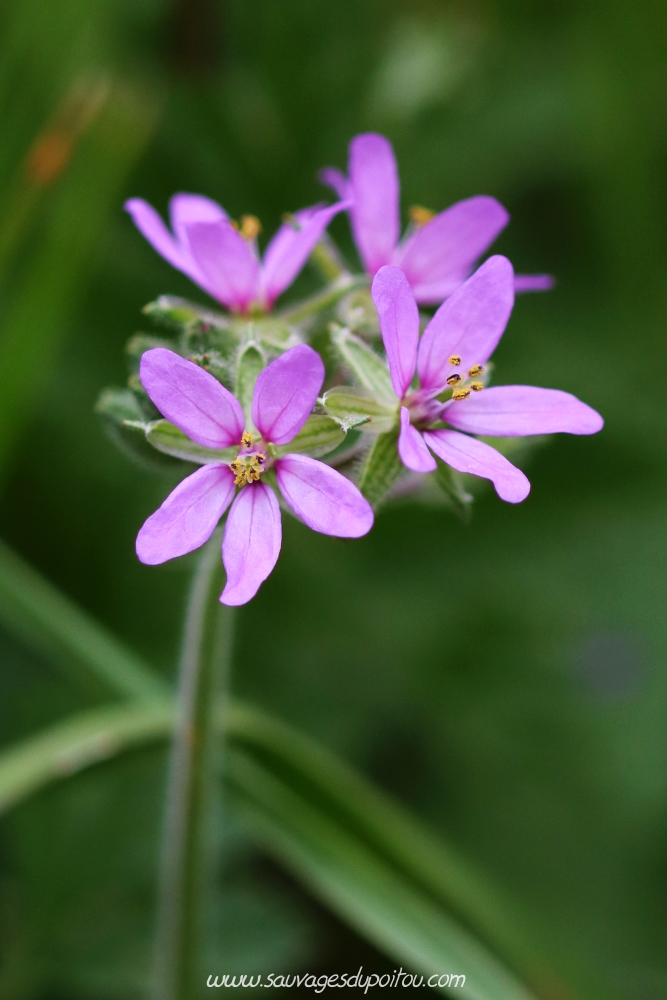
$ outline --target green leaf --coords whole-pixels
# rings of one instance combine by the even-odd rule
[[[536,961],[522,929],[518,931],[507,902],[496,899],[481,879],[398,805],[312,740],[262,712],[236,703],[225,719],[229,743],[227,781],[238,808],[256,839],[327,905],[385,952],[425,977],[446,971],[466,974],[460,995],[471,1000],[528,1000],[530,994],[502,964],[496,955],[452,915],[452,907],[522,965]],[[81,713],[0,753],[0,811],[6,810],[47,785],[125,751],[169,738],[175,714],[175,701],[165,700],[148,705],[126,705]],[[220,727],[225,720],[222,712],[217,716]]]
[[[373,507],[377,507],[382,501],[404,469],[397,451],[398,433],[398,427],[378,435],[368,453],[362,467],[358,483],[359,489]]]
[[[234,394],[241,403],[246,419],[246,427],[253,428],[251,416],[251,408],[256,380],[266,363],[263,353],[256,343],[251,341],[242,348],[238,358]]]
[[[398,407],[396,399],[391,403],[387,403],[372,391],[363,387],[353,387],[341,386],[327,391],[322,399],[322,403],[328,413],[341,420],[348,420],[353,417],[360,416],[369,417],[364,430],[371,432],[382,433],[388,431],[396,424]]]
[[[346,428],[337,420],[332,417],[323,415],[311,415],[295,438],[288,444],[276,447],[275,451],[277,456],[293,453],[300,453],[307,454],[313,457],[320,457],[332,451],[342,443],[346,436]]]
[[[167,740],[173,724],[175,712],[173,699],[167,697],[154,699],[150,704],[126,703],[83,712],[24,740],[0,754],[0,813],[5,812],[52,782],[67,778],[96,763],[113,757],[136,746],[142,746],[157,740]]]
[[[472,496],[465,491],[463,476],[436,456],[436,464],[435,479],[445,496],[448,506],[465,521],[470,521]]]
[[[333,327],[331,333],[332,341],[345,365],[350,369],[359,381],[361,385],[375,393],[379,399],[383,400],[390,404],[396,405],[396,400],[387,366],[373,350],[346,328]]]
[[[164,696],[169,689],[166,683],[149,669],[139,658],[26,563],[4,543],[0,542],[0,621],[12,634],[32,648],[60,664],[86,681],[93,678],[105,693],[143,699]]]
[[[283,778],[268,765],[232,748],[229,754],[228,779],[250,828],[269,851],[330,908],[381,949],[425,978],[448,971],[466,975],[459,995],[466,1000],[530,1000],[532,995],[484,945],[448,914],[418,886],[368,844],[330,816],[320,804],[320,796],[300,789],[297,781]]]
[[[200,464],[206,464],[218,462],[227,463],[233,461],[239,451],[237,447],[216,450],[206,448],[194,442],[167,420],[162,419],[141,425],[145,433],[146,440],[160,452],[187,461]]]

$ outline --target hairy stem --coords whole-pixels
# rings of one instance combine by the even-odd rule
[[[208,952],[213,920],[212,903],[215,879],[216,857],[219,853],[220,825],[217,775],[221,757],[220,728],[216,720],[226,679],[231,650],[233,611],[218,602],[223,579],[220,552],[220,533],[216,532],[203,551],[194,579],[187,611],[181,660],[177,711],[168,776],[161,875],[159,887],[156,953],[155,1000],[192,1000],[200,994],[205,977],[203,957]]]
[[[290,323],[296,323],[304,321],[319,312],[335,304],[343,297],[351,292],[361,288],[368,287],[369,280],[366,275],[353,276],[343,275],[330,285],[322,292],[293,306],[275,314],[275,318]]]

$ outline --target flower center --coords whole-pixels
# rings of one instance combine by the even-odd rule
[[[255,447],[252,433],[245,431],[242,436],[241,444],[243,449],[229,466],[235,477],[234,482],[236,486],[242,487],[250,483],[259,481],[262,474],[266,469],[266,454]]]
[[[484,366],[480,364],[475,364],[468,369],[466,374],[454,373],[449,376],[446,381],[448,386],[453,389],[452,396],[452,400],[459,401],[468,398],[472,391],[477,392],[482,391],[484,387],[484,383],[475,379],[484,372]],[[454,367],[459,367],[463,361],[459,355],[451,355],[448,363]]]

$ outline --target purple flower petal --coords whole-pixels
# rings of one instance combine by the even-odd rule
[[[445,462],[459,472],[472,474],[492,481],[499,496],[507,502],[516,503],[524,500],[530,490],[530,484],[523,472],[514,466],[493,447],[477,439],[454,431],[442,430],[424,432],[424,438],[431,449]]]
[[[332,206],[321,207],[315,206],[295,213],[296,226],[287,223],[281,226],[266,248],[262,268],[264,295],[267,307],[290,285],[302,268],[317,242],[333,217],[348,205],[344,203],[338,203]]]
[[[227,213],[216,202],[202,195],[183,193],[177,193],[170,200],[169,207],[171,226],[178,239],[182,244],[187,245],[187,238],[185,227],[191,223],[200,222],[215,222],[228,219]]]
[[[426,445],[420,432],[411,425],[409,412],[407,408],[401,406],[400,413],[401,427],[398,442],[398,450],[402,463],[412,471],[420,473],[427,473],[435,470],[437,466]]]
[[[419,332],[419,313],[412,291],[405,275],[401,269],[391,266],[384,266],[377,272],[372,285],[372,297],[377,310],[393,387],[397,397],[401,399],[409,387],[415,370]]]
[[[271,573],[277,561],[281,545],[281,519],[278,501],[272,489],[262,482],[247,485],[241,489],[230,510],[225,527],[222,548],[222,557],[227,576],[226,584],[220,599],[226,605],[235,606],[244,604],[254,597],[261,584]]]
[[[292,348],[271,362],[260,374],[256,381],[252,406],[252,421],[266,441],[279,445],[288,443],[300,430],[314,406],[324,380],[325,370],[320,356],[309,346],[302,344]]]
[[[399,205],[399,182],[395,158],[391,144],[383,136],[373,133],[366,133],[355,137],[350,144],[349,159],[349,177],[353,203],[350,214],[354,238],[366,271],[373,276],[382,265],[391,263],[400,232]]]
[[[220,518],[231,502],[234,492],[234,477],[227,465],[211,464],[202,467],[182,481],[172,492],[157,511],[148,518],[139,532],[136,542],[136,553],[141,562],[150,565],[156,565],[194,550],[206,542],[213,532]]]
[[[509,216],[503,206],[492,197],[478,196],[457,203],[433,218],[399,248],[393,262],[404,270],[419,302],[430,305],[443,300],[437,296],[441,288],[450,288],[449,294],[470,272],[478,258],[486,251],[509,221]]]
[[[346,200],[351,197],[351,193],[349,183],[346,177],[337,168],[324,168],[318,172],[318,178],[321,183],[331,188],[341,200]]]
[[[555,283],[553,276],[546,274],[541,275],[515,275],[515,293],[536,292],[550,290],[554,287]]]
[[[601,416],[592,408],[567,392],[530,386],[501,386],[486,389],[463,401],[451,404],[442,415],[449,424],[460,430],[483,435],[512,437],[563,432],[579,435],[593,434],[601,430],[604,422]]]
[[[164,348],[153,348],[142,355],[140,366],[140,379],[150,398],[163,415],[191,439],[202,446],[217,449],[240,443],[244,427],[244,418],[242,409],[236,398],[211,375],[193,363]]]
[[[256,253],[244,238],[227,221],[221,220],[217,222],[196,222],[184,226],[190,252],[201,274],[206,282],[206,290],[231,309],[245,311],[260,295],[260,268]]]
[[[173,266],[191,276],[195,270],[187,252],[177,242],[167,228],[159,214],[144,199],[134,198],[127,201],[124,206],[125,210],[130,214],[137,228],[158,253]]]
[[[456,371],[460,372],[474,365],[485,363],[491,355],[502,335],[512,310],[514,299],[514,277],[511,263],[505,257],[495,256],[488,259],[438,310],[428,325],[419,344],[417,368],[422,387],[428,391],[440,390],[445,386],[447,377]],[[449,359],[453,354],[462,358],[461,365],[456,368],[449,364]]]
[[[373,510],[356,486],[338,472],[325,464],[305,455],[289,454],[277,462],[275,467],[278,485],[285,500],[294,513],[312,529],[325,534],[343,537],[355,538],[366,534],[373,525]]]

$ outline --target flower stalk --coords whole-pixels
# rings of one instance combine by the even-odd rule
[[[218,601],[223,579],[220,557],[221,531],[217,530],[203,550],[194,579],[187,611],[179,677],[178,704],[168,776],[159,890],[155,961],[155,1000],[192,1000],[200,991],[204,973],[203,958],[208,952],[212,925],[216,861],[221,847],[219,776],[222,748],[220,733],[220,712],[229,669],[233,631],[234,610]]]

